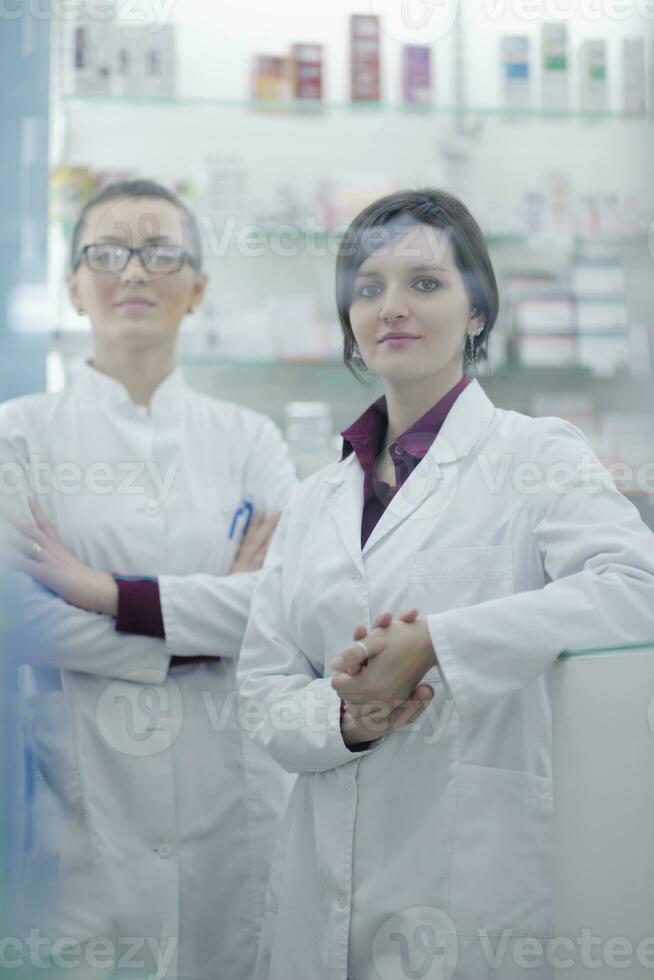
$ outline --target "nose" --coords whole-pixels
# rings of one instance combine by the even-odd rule
[[[138,255],[132,254],[128,263],[128,264],[121,274],[121,278],[125,281],[138,282],[144,281],[146,277],[146,274]]]
[[[381,319],[386,323],[400,322],[408,318],[409,312],[407,303],[400,290],[396,289],[388,288],[384,294],[379,314]]]

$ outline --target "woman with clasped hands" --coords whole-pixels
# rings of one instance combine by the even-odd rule
[[[631,503],[619,493],[578,429],[556,418],[536,418],[496,408],[463,365],[486,345],[499,309],[496,282],[481,230],[463,203],[447,193],[429,190],[391,194],[369,206],[352,223],[338,252],[336,289],[346,363],[364,366],[382,380],[385,394],[343,433],[343,458],[300,484],[284,514],[255,591],[239,667],[241,694],[262,716],[251,734],[288,771],[298,773],[273,865],[256,980],[330,976],[334,980],[389,980],[404,976],[514,980],[525,975],[542,980],[552,975],[544,944],[552,930],[550,871],[552,820],[550,672],[563,649],[641,643],[654,637],[654,538]]]

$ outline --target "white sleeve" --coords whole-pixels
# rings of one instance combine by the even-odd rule
[[[24,574],[7,571],[12,596],[12,626],[10,654],[15,662],[68,669],[113,679],[129,676],[130,680],[149,684],[161,682],[162,671],[167,671],[170,658],[161,639],[116,634],[114,618],[82,610],[68,603]],[[16,474],[23,472],[30,451],[24,421],[12,424],[6,412],[1,412],[0,419],[2,430],[0,441],[0,519],[32,521],[23,484]]]
[[[546,578],[545,587],[426,617],[440,671],[459,714],[470,713],[529,684],[565,650],[603,648],[654,642],[654,535],[643,523],[635,507],[616,487],[579,429],[559,419],[546,419],[542,438],[534,440],[532,453],[546,479],[524,504],[530,530],[541,556]],[[556,474],[563,465],[570,475],[564,486]],[[531,542],[517,542],[518,548]]]
[[[313,663],[298,647],[291,636],[283,601],[284,563],[294,560],[286,546],[286,532],[293,505],[292,500],[283,516],[268,554],[253,596],[251,613],[243,643],[238,669],[240,696],[245,705],[246,732],[259,744],[287,771],[292,773],[325,771],[372,752],[384,739],[378,739],[366,750],[353,752],[344,743],[340,728],[340,698],[331,686],[330,678],[322,676]]]
[[[22,573],[10,573],[13,607],[10,656],[17,662],[68,669],[111,679],[127,678],[131,681],[144,684],[161,683],[162,672],[168,672],[169,658],[162,639],[116,634],[114,617],[88,612],[72,606]]]
[[[253,591],[260,572],[218,576],[200,573],[186,576],[163,575],[158,578],[167,653],[178,656],[212,656],[230,658],[238,657],[249,612]],[[256,438],[240,451],[247,453],[243,495],[254,500],[268,513],[283,509],[296,482],[295,470],[288,447],[279,430],[269,419],[260,416]]]

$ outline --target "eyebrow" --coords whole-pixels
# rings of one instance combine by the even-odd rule
[[[446,273],[451,271],[445,267],[427,264],[424,264],[412,267],[407,270],[408,273],[413,274],[423,272],[432,272],[437,271],[446,272]],[[379,277],[382,275],[376,270],[369,270],[371,271],[357,273],[356,278],[370,278]]]
[[[125,240],[117,236],[105,235],[97,238],[96,242],[115,242],[123,245]],[[164,235],[153,235],[155,236],[150,236],[145,239],[146,242],[172,242],[170,236]]]

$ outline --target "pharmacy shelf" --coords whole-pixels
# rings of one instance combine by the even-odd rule
[[[256,100],[246,100],[184,96],[169,97],[68,94],[61,98],[66,105],[85,104],[101,105],[106,104],[149,108],[154,105],[184,108],[192,107],[225,108],[266,113],[272,116],[297,113],[303,116],[308,112],[319,115],[334,112],[363,113],[399,113],[422,116],[438,115],[455,116],[487,116],[510,120],[525,119],[552,119],[558,121],[565,119],[595,121],[608,119],[635,122],[652,122],[651,116],[616,110],[554,109],[538,107],[505,107],[470,105],[417,105],[387,102],[317,102],[306,100],[296,100],[280,102]]]

